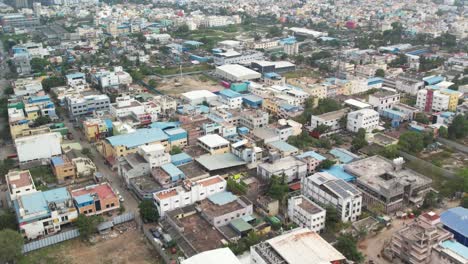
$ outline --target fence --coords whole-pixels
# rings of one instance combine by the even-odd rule
[[[77,238],[80,234],[77,228],[69,231],[62,232],[55,235],[46,237],[23,245],[23,253],[27,253],[35,250],[49,246],[68,240],[75,238]]]
[[[59,243],[68,240],[76,238],[80,235],[78,229],[75,229],[67,231],[61,232],[55,235],[45,237],[41,239],[23,245],[23,253],[27,253],[39,249]],[[135,219],[135,215],[132,211],[124,214],[116,216],[112,220],[113,224],[116,225]]]
[[[168,264],[171,263],[171,259],[167,254],[165,250],[163,250],[162,246],[155,241],[152,234],[147,229],[143,228],[143,232],[145,236],[156,250],[158,252],[159,256],[161,256],[164,262]]]

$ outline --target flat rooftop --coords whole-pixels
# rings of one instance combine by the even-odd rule
[[[31,185],[33,184],[32,178],[30,173],[28,169],[23,171],[11,171],[6,175],[7,181],[10,185],[11,186],[15,188],[19,188]]]
[[[209,199],[205,199],[201,201],[200,206],[203,212],[211,218],[213,218],[224,215],[228,213],[237,211],[243,209],[244,207],[236,200],[227,203],[221,204],[217,204],[212,201]]]
[[[330,112],[315,116],[316,117],[325,120],[334,120],[339,119],[347,113],[348,109],[349,108],[344,108],[339,110]]]
[[[305,211],[311,214],[316,214],[321,212],[325,210],[304,196],[302,195],[299,196],[295,197],[292,198],[296,200],[301,202],[298,204],[297,205]]]
[[[104,184],[95,185],[91,185],[80,189],[74,190],[71,191],[71,195],[75,198],[79,196],[85,195],[88,194],[92,194],[96,193],[101,200],[103,199],[107,199],[111,198],[116,197],[116,195],[109,184],[108,183],[104,183]]]
[[[223,247],[223,242],[224,238],[220,232],[212,228],[211,224],[204,219],[197,213],[189,216],[178,219],[180,223],[184,229],[183,234],[195,249],[199,252],[201,252],[218,248]]]

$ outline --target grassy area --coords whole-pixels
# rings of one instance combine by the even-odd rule
[[[57,180],[52,171],[50,167],[51,166],[44,165],[42,166],[35,167],[30,169],[30,172],[38,189],[43,189],[41,190],[47,189],[47,184],[53,184],[57,182]]]
[[[315,71],[308,69],[304,69],[300,70],[297,70],[295,71],[282,74],[285,78],[294,78],[307,77],[316,78],[320,77],[319,73]]]
[[[201,65],[196,65],[188,67],[182,67],[182,73],[187,73],[200,71],[204,71],[213,69],[214,68],[210,65],[206,64],[199,64]],[[179,67],[169,68],[165,68],[157,67],[155,68],[154,69],[154,73],[162,75],[169,75],[178,74],[180,73],[180,69]]]
[[[70,263],[63,254],[61,254],[62,251],[70,248],[70,244],[73,241],[66,241],[61,243],[34,251],[31,252],[21,258],[18,262],[18,264],[32,264],[32,263],[36,264],[40,263],[49,264],[53,264]]]

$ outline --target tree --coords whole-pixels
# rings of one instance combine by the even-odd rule
[[[247,186],[243,181],[238,182],[235,180],[231,178],[228,178],[227,183],[227,190],[237,195],[245,195],[247,192],[248,187]]]
[[[49,62],[47,60],[39,58],[32,58],[30,62],[31,68],[33,72],[41,72],[45,70],[45,69],[49,64]]]
[[[403,151],[413,153],[417,153],[423,150],[424,148],[424,138],[423,134],[418,132],[412,131],[406,131],[400,135],[398,145]]]
[[[446,127],[444,126],[442,126],[440,127],[438,132],[440,137],[445,138],[449,137],[448,136],[448,131]]]
[[[435,192],[431,191],[426,194],[422,205],[422,209],[431,209],[435,207],[438,203],[439,199],[438,195]]]
[[[14,212],[9,210],[4,213],[0,214],[0,230],[8,229],[15,230],[17,229],[17,223],[16,216]]]
[[[66,85],[66,82],[64,78],[55,76],[51,76],[51,77],[43,79],[41,83],[43,87],[44,91],[49,92],[51,88],[62,86]]]
[[[384,78],[385,76],[385,71],[382,69],[377,69],[375,73],[375,74],[376,77],[380,77]]]
[[[389,146],[385,146],[379,153],[380,155],[389,159],[394,159],[398,157],[399,157],[399,152],[398,145],[387,145]]]
[[[182,153],[182,149],[181,151],[180,147],[176,146],[173,146],[171,149],[170,154],[173,155],[177,154]]]
[[[319,171],[324,169],[328,169],[333,166],[336,162],[337,161],[328,160],[330,159],[326,159],[322,161],[321,161],[319,165],[317,166],[316,170]]]
[[[451,124],[449,125],[448,130],[448,134],[449,138],[453,139],[457,139],[466,137],[468,134],[468,120],[466,116],[462,115],[456,115]]]
[[[319,115],[325,113],[334,111],[339,110],[342,108],[340,103],[337,101],[333,99],[329,98],[323,98],[325,99],[320,99],[316,108],[312,110],[312,114],[317,115]]]
[[[151,222],[156,222],[158,221],[160,216],[158,211],[152,200],[144,200],[139,204],[138,208],[139,208],[140,215],[144,221]]]
[[[289,188],[286,181],[286,177],[284,174],[281,176],[273,175],[270,180],[270,184],[267,193],[271,198],[276,199],[282,202],[283,200],[286,196],[288,192]]]
[[[429,124],[429,122],[430,122],[428,117],[423,113],[417,113],[415,116],[414,120],[420,123],[425,124]]]
[[[343,254],[348,260],[351,260],[359,263],[363,261],[365,259],[364,258],[362,254],[357,248],[357,242],[351,235],[347,234],[343,235],[341,235],[337,238],[337,242],[334,246],[337,250]]]
[[[41,116],[37,118],[34,121],[34,122],[33,126],[36,127],[41,126],[47,124],[48,124],[52,121],[51,120],[49,116]]]
[[[336,208],[334,206],[328,205],[323,206],[323,207],[326,211],[326,215],[325,224],[326,228],[331,229],[329,230],[335,231],[335,229],[337,225],[340,221],[341,219]]]
[[[79,215],[75,223],[80,233],[80,237],[84,240],[88,240],[89,238],[92,234],[96,233],[97,229],[97,227],[103,220],[104,219],[100,216],[87,216],[83,214],[79,214]]]
[[[323,124],[321,124],[319,125],[313,129],[313,131],[319,134],[323,134],[327,132],[330,128],[330,126]]]
[[[273,26],[268,29],[268,36],[271,37],[278,37],[282,35],[282,28],[275,26]]]
[[[368,145],[368,143],[366,139],[365,138],[366,133],[365,129],[361,128],[360,128],[357,133],[357,134],[353,139],[351,143],[352,144],[351,149],[351,151],[356,152],[363,147]]]
[[[468,209],[468,196],[465,195],[461,200],[460,205],[461,206],[464,208]]]
[[[24,241],[22,236],[17,232],[13,230],[9,229],[5,229],[0,231],[0,263],[13,263],[17,260],[22,256],[22,252]]]

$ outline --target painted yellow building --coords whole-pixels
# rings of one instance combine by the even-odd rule
[[[101,139],[105,138],[111,134],[112,127],[112,123],[110,121],[108,122],[104,121],[106,120],[97,119],[90,119],[92,120],[87,120],[83,122],[83,129],[86,139],[90,142],[94,142],[100,139]]]
[[[199,146],[208,152],[213,155],[216,154],[221,154],[228,153],[231,151],[229,150],[230,146],[229,141],[217,134],[211,134],[198,138],[198,146]]]
[[[460,92],[448,89],[441,89],[440,91],[441,93],[449,96],[449,102],[448,107],[447,109],[452,112],[455,112],[458,105],[458,101],[459,99],[462,95],[462,93]]]
[[[28,122],[25,120],[21,120],[19,121],[10,123],[10,134],[13,140],[22,135],[23,131],[28,130],[29,128]]]
[[[103,140],[101,147],[101,151],[104,156],[109,163],[114,164],[119,157],[123,157],[131,153],[136,153],[139,146],[145,145],[160,144],[164,146],[168,152],[170,148],[170,145],[168,140],[168,136],[159,128],[143,128],[131,133],[114,136],[109,137]]]
[[[279,108],[280,103],[284,103],[284,101],[279,100],[276,98],[265,98],[262,104],[262,109],[272,114],[278,114],[280,107]]]

